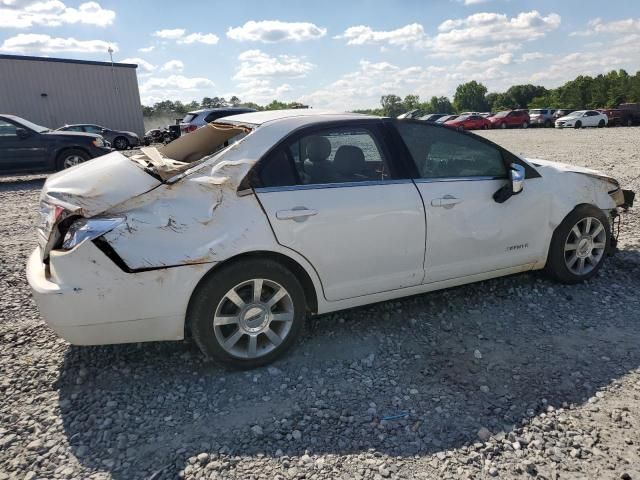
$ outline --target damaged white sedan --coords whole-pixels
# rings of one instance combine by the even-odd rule
[[[634,192],[622,190],[616,180],[596,171],[538,160],[525,160],[481,137],[417,121],[297,110],[243,114],[218,120],[159,149],[148,148],[128,159],[118,151],[51,176],[42,189],[38,247],[28,261],[27,276],[43,317],[58,334],[73,344],[89,345],[193,338],[205,354],[237,367],[253,367],[270,362],[290,347],[303,326],[305,317],[540,268],[562,282],[575,283],[594,276],[616,243],[612,231],[620,213],[632,205]]]

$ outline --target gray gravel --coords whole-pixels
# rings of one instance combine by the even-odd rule
[[[57,338],[41,321],[27,288],[23,265],[35,244],[34,222],[42,176],[0,179],[0,287],[0,480],[48,478],[185,479],[407,479],[476,478],[601,479],[640,478],[640,221],[636,207],[621,235],[620,251],[590,283],[569,287],[550,282],[537,273],[523,274],[311,319],[305,337],[285,359],[267,368],[249,372],[227,371],[215,363],[204,362],[193,344],[157,343],[100,347],[74,347]],[[640,192],[640,127],[596,130],[489,131],[484,134],[520,154],[592,166],[610,172]]]

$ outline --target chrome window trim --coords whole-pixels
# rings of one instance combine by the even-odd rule
[[[412,183],[412,179],[391,179],[387,180],[374,180],[354,182],[331,183],[321,184],[309,184],[272,187],[258,187],[254,189],[258,193],[267,193],[283,191],[308,190],[338,188],[346,188],[366,186],[402,184],[408,184]]]
[[[452,177],[430,178],[423,178],[413,179],[417,183],[434,183],[445,182],[468,181],[478,181],[501,180],[508,180],[507,176],[467,176],[465,177]]]

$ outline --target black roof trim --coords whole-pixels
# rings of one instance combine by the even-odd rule
[[[18,55],[0,54],[0,59],[21,60],[36,61],[79,64],[91,65],[106,66],[110,67],[137,68],[138,64],[121,63],[117,63],[94,61],[58,58],[46,57],[28,56]]]

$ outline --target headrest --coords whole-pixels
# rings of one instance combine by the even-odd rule
[[[328,159],[331,153],[331,144],[329,140],[325,137],[321,136],[315,136],[307,139],[306,151],[306,155],[309,160],[314,163],[323,161]]]
[[[366,163],[363,151],[359,147],[347,145],[343,145],[337,149],[334,159],[334,165],[337,172],[341,174],[346,175],[363,172],[365,169],[365,163]]]

